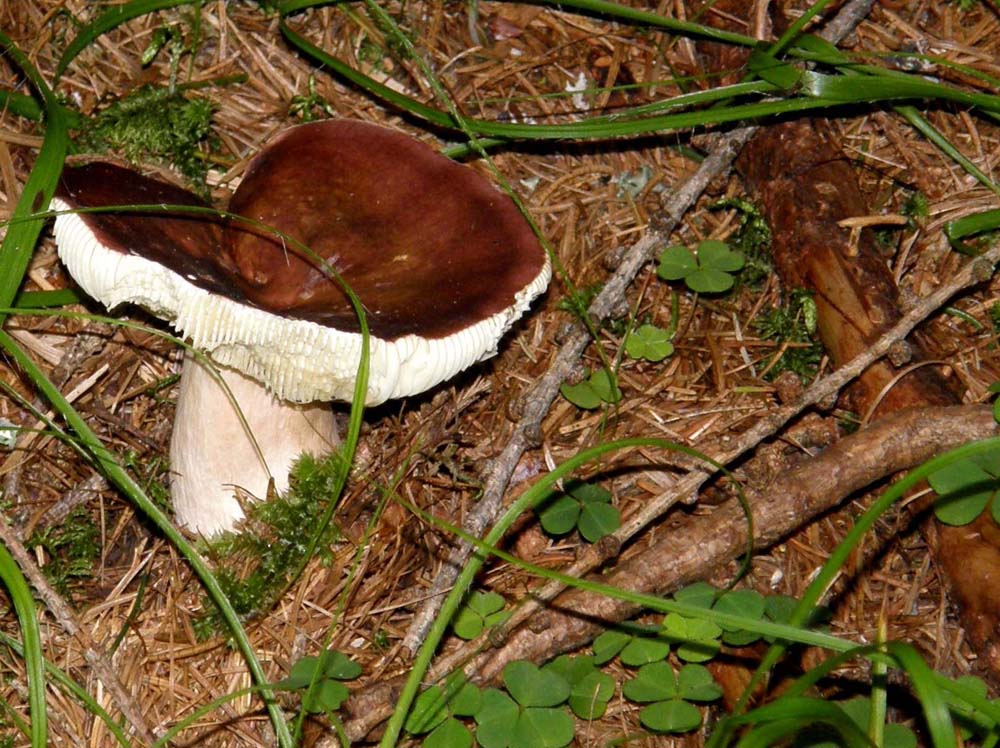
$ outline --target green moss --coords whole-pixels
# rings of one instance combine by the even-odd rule
[[[79,507],[70,513],[64,521],[59,524],[33,533],[26,543],[26,547],[36,549],[41,548],[44,552],[45,561],[42,569],[52,586],[62,595],[68,596],[74,583],[91,578],[101,551],[99,531],[86,509]]]
[[[321,559],[332,560],[332,548],[339,538],[339,530],[333,523],[321,529],[316,526],[330,502],[336,500],[336,487],[345,467],[341,454],[337,452],[323,458],[303,454],[291,472],[290,489],[285,494],[246,506],[247,515],[238,532],[227,533],[207,544],[206,554],[216,565],[215,573],[226,595],[242,619],[248,619],[267,612],[293,580],[292,575],[308,560],[306,556],[314,533],[321,532],[315,547]],[[194,624],[198,636],[207,637],[225,630],[221,618],[206,597],[205,608],[212,611]]]
[[[736,231],[727,238],[727,243],[732,250],[743,254],[745,262],[739,276],[739,282],[745,286],[753,288],[759,286],[773,271],[770,253],[772,235],[769,227],[759,207],[744,198],[735,197],[719,201],[712,206],[713,209],[731,209],[737,212],[739,219],[739,225]]]
[[[168,479],[169,469],[169,461],[165,455],[147,454],[141,456],[133,450],[126,451],[122,458],[123,465],[134,473],[136,479],[142,489],[158,508],[168,513],[172,513],[172,504],[170,498]]]
[[[147,85],[136,89],[120,100],[116,101],[88,120],[76,140],[81,150],[98,153],[115,152],[131,162],[150,161],[173,166],[192,182],[195,187],[204,191],[208,162],[206,156],[210,145],[211,125],[213,106],[207,99],[167,88]]]
[[[808,380],[815,376],[824,349],[815,336],[816,317],[815,306],[810,293],[802,288],[792,291],[782,305],[762,314],[755,322],[754,327],[761,338],[778,343],[780,356],[769,369],[767,377],[772,380],[783,371],[792,371],[803,380]]]

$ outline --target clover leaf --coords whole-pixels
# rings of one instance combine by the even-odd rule
[[[720,596],[713,606],[713,610],[728,614],[738,615],[759,620],[765,616],[766,602],[764,596],[753,590],[730,590]],[[723,626],[722,642],[732,646],[746,646],[762,638],[759,634],[743,629]]]
[[[657,662],[642,666],[635,677],[623,685],[623,694],[632,701],[651,704],[640,711],[640,722],[649,729],[660,732],[682,733],[695,729],[701,724],[701,711],[691,701],[703,702],[715,700],[721,696],[722,690],[715,682],[708,670],[699,665],[686,665],[677,674],[667,662]]]
[[[605,488],[578,480],[567,481],[565,492],[553,498],[540,509],[538,516],[544,530],[551,535],[563,535],[577,528],[584,539],[592,543],[616,530],[621,522],[619,511],[611,504],[612,494]]]
[[[690,618],[674,613],[669,613],[664,618],[662,626],[663,635],[679,644],[676,653],[679,658],[688,662],[702,662],[712,659],[721,647],[719,639],[722,634],[722,628],[709,620]]]
[[[634,359],[642,359],[652,362],[659,362],[671,355],[674,351],[674,347],[671,341],[672,335],[670,331],[651,324],[644,324],[627,334],[624,341],[624,349],[628,356]]]
[[[473,742],[472,732],[455,717],[470,717],[481,709],[483,701],[482,691],[466,680],[460,671],[446,678],[442,686],[434,685],[423,691],[417,698],[405,725],[406,731],[413,735],[428,734],[421,744],[426,748],[470,748]]]
[[[744,256],[742,252],[732,250],[725,242],[714,240],[704,240],[698,244],[696,254],[685,246],[677,245],[669,247],[660,254],[657,272],[662,279],[670,281],[683,280],[690,290],[700,293],[719,293],[729,290],[734,284],[733,274],[744,266]]]
[[[603,664],[610,661],[621,652],[626,645],[632,640],[633,636],[625,631],[617,629],[608,629],[596,637],[593,641],[591,646],[596,664]]]
[[[472,593],[457,614],[452,624],[453,632],[462,639],[469,640],[476,638],[485,629],[499,624],[510,615],[510,611],[504,611],[505,600],[502,596],[494,592],[487,592],[477,591]]]
[[[602,403],[612,404],[621,401],[622,393],[618,387],[615,377],[604,369],[598,369],[589,374],[587,378],[574,385],[566,384],[561,385],[560,391],[567,400],[581,408],[590,410],[598,408]]]
[[[488,689],[483,692],[482,705],[473,717],[477,723],[476,738],[482,748],[560,748],[572,742],[574,731],[573,719],[565,709],[556,708],[568,699],[572,690],[568,681],[556,671],[539,668],[526,660],[508,663],[503,672],[503,679],[510,696],[497,689]]]
[[[935,514],[940,521],[950,525],[964,525],[973,521],[989,505],[993,518],[1000,523],[1000,451],[978,455],[956,462],[930,475],[927,480],[940,497],[934,506]]]
[[[587,720],[598,719],[603,716],[615,689],[614,679],[609,675],[600,671],[596,666],[596,659],[592,656],[571,656],[563,655],[546,665],[544,669],[552,670],[558,673],[570,683],[571,687],[568,703],[571,709],[577,717]]]
[[[304,656],[293,665],[288,676],[276,684],[279,688],[294,690],[304,690],[303,699],[303,709],[310,713],[328,713],[336,710],[349,697],[349,690],[339,681],[356,679],[362,672],[362,667],[337,650],[326,650],[319,656]]]

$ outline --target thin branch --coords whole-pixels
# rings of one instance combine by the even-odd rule
[[[523,413],[504,449],[486,468],[483,495],[465,522],[465,531],[478,537],[496,520],[516,465],[526,450],[537,446],[541,438],[541,425],[559,391],[560,386],[574,370],[591,337],[583,323],[575,323],[549,369],[525,395]],[[745,127],[733,131],[723,137],[695,173],[663,204],[663,213],[651,232],[630,248],[588,310],[588,314],[594,322],[601,322],[625,303],[627,290],[641,269],[652,260],[656,251],[667,243],[670,234],[712,181],[728,173],[736,157],[756,131],[756,127]],[[436,576],[427,599],[412,621],[402,645],[411,652],[416,651],[424,640],[444,598],[471,552],[471,546],[460,542]],[[850,0],[827,26],[822,36],[834,44],[846,36],[868,13],[875,0]],[[664,502],[664,510],[673,502]]]

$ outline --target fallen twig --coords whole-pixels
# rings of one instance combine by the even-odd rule
[[[560,386],[574,370],[581,355],[592,340],[587,328],[581,323],[575,323],[549,369],[523,397],[523,413],[504,449],[486,468],[483,495],[465,522],[464,530],[477,538],[496,520],[514,469],[526,450],[537,445],[540,440],[541,424],[557,395]],[[629,249],[588,310],[588,314],[594,322],[601,322],[626,302],[626,291],[642,267],[653,259],[655,251],[666,244],[672,231],[710,183],[728,172],[739,152],[756,131],[755,126],[735,129],[723,137],[693,175],[664,202],[662,214],[655,223],[653,230]],[[472,550],[468,543],[460,543],[436,576],[426,601],[413,618],[402,645],[412,653],[421,645],[446,593]],[[829,41],[836,43],[849,33],[867,14],[874,0],[850,0],[820,34]],[[651,520],[645,518],[633,529],[633,521],[621,529],[632,535]],[[672,505],[673,501],[661,500],[660,512]],[[686,495],[673,491],[671,495]]]

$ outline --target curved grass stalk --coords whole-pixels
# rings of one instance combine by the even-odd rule
[[[47,717],[45,695],[44,660],[36,608],[28,583],[11,555],[4,546],[0,544],[0,579],[8,591],[17,616],[23,639],[22,655],[25,665],[27,679],[30,716],[30,736],[32,748],[45,748],[47,741]]]
[[[53,194],[69,145],[67,116],[52,91],[28,59],[1,30],[0,41],[7,53],[20,68],[43,99],[46,125],[44,141],[12,215],[13,225],[9,225],[0,248],[0,307],[11,307],[18,292],[43,226],[45,219],[34,214],[46,207]],[[7,316],[0,312],[0,326]]]
[[[132,0],[122,5],[114,6],[107,10],[94,21],[81,29],[63,52],[57,64],[53,80],[58,81],[69,65],[80,53],[101,35],[132,19],[160,10],[193,4],[199,0]]]

